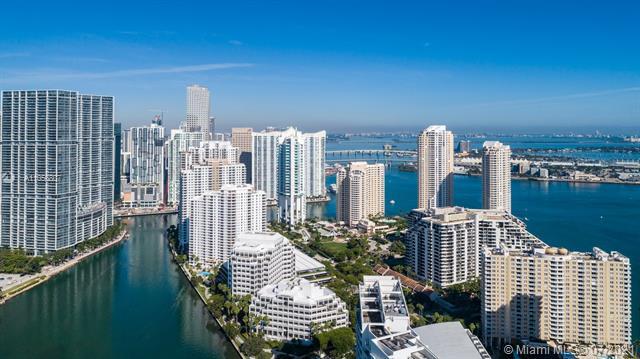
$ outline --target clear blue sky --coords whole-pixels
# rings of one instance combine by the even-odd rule
[[[573,129],[618,127],[640,129],[640,2],[538,1],[468,2],[344,1],[211,1],[151,2],[131,0],[66,2],[10,1],[1,6],[0,20],[0,89],[61,88],[117,96],[117,119],[126,126],[147,123],[158,110],[164,110],[167,125],[175,127],[185,114],[185,87],[194,82],[212,89],[212,107],[220,128],[296,125],[304,129],[353,130],[370,128],[380,130],[415,129],[440,122],[460,131],[559,128]]]

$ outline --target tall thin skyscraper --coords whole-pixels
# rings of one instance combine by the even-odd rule
[[[41,254],[69,247],[85,240],[102,234],[112,223],[113,198],[114,152],[113,97],[104,96],[82,95],[77,92],[57,90],[36,90],[32,91],[3,91],[1,96],[0,169],[2,176],[0,195],[0,247],[20,248],[34,254]]]
[[[277,201],[280,221],[293,225],[303,222],[306,218],[305,174],[305,160],[304,139],[299,132],[295,131],[295,133],[282,138],[278,148],[278,180]]]
[[[122,123],[114,123],[114,171],[113,175],[114,187],[114,201],[119,201],[121,194],[121,181],[120,181],[122,166]]]
[[[316,198],[326,196],[325,167],[326,130],[313,133],[303,133],[305,156],[305,184],[305,196],[308,198]]]
[[[211,126],[210,105],[210,93],[208,89],[195,84],[187,87],[187,109],[186,118],[187,130],[190,132],[202,132],[207,139],[211,138],[210,130]]]
[[[483,202],[483,208],[501,210],[511,212],[511,165],[510,161],[511,153],[510,147],[497,141],[486,141],[483,145],[482,170]]]
[[[346,168],[342,168],[338,171],[336,179],[337,185],[337,198],[336,202],[337,218],[339,221],[343,221],[350,226],[356,226],[360,220],[366,219],[370,216],[384,215],[385,209],[385,188],[384,184],[385,172],[384,164],[368,164],[365,162],[353,162]]]
[[[418,138],[418,207],[427,209],[431,208],[452,206],[453,201],[453,177],[454,159],[453,136],[452,132],[448,131],[445,126],[430,126],[422,131]]]

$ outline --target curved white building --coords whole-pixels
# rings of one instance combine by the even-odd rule
[[[229,282],[233,295],[255,295],[257,291],[269,284],[274,284],[286,279],[292,279],[296,273],[296,263],[294,249],[287,238],[278,233],[270,232],[261,232],[259,233],[248,233],[240,234],[237,238],[230,257],[230,269]]]
[[[339,298],[334,292],[327,288],[321,287],[304,279],[298,278],[279,282],[278,284],[268,285],[258,291],[252,299],[250,307],[250,314],[257,316],[268,316],[268,323],[260,329],[268,340],[291,340],[295,339],[308,340],[312,339],[313,329],[323,327],[335,328],[348,326],[349,320],[349,315],[346,303]]]

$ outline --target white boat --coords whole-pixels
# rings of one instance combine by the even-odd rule
[[[388,202],[392,205],[394,205],[396,203],[395,200],[391,200]]]

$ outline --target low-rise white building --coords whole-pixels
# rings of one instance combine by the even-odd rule
[[[255,295],[259,290],[267,285],[277,283],[283,280],[290,279],[295,276],[295,260],[294,249],[287,238],[278,233],[269,232],[239,234],[230,257],[230,269],[229,282],[233,295]]]
[[[257,316],[266,316],[268,320],[267,324],[260,329],[268,340],[310,340],[316,328],[331,328],[346,327],[349,322],[347,305],[334,292],[329,289],[299,278],[289,280],[282,281],[277,284],[267,285],[256,293],[250,306],[250,314]]]

